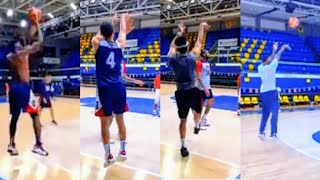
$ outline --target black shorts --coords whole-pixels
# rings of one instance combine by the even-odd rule
[[[201,111],[201,97],[200,90],[197,88],[193,88],[189,90],[178,90],[175,92],[175,96],[177,104],[178,110],[179,118],[184,119],[186,119],[188,115],[189,111],[190,108],[198,113],[202,112]]]
[[[209,91],[210,95],[208,96],[207,97],[204,90],[201,90],[201,97],[203,101],[208,99],[212,99],[213,97],[212,91],[210,88]]]

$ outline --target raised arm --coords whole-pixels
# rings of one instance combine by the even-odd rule
[[[281,48],[275,56],[275,59],[279,60],[284,50],[285,52],[286,49],[291,50],[291,47],[287,44],[284,45],[283,44]]]
[[[175,41],[178,37],[182,36],[185,31],[186,28],[183,23],[181,23],[177,26],[179,27],[179,31],[172,41],[171,42],[169,51],[167,55],[167,56],[171,58],[172,57],[176,54],[176,50]]]
[[[133,24],[133,19],[128,15],[130,14],[122,14],[120,18],[120,29],[119,33],[118,38],[117,40],[120,45],[121,48],[125,48],[126,44],[126,38],[127,34],[128,34],[134,29]]]
[[[31,54],[36,52],[39,51],[40,47],[40,44],[37,40],[35,43],[34,41],[32,45],[28,45],[23,48],[22,50],[19,50],[15,53],[19,56],[23,56]]]
[[[202,22],[199,27],[199,30],[197,40],[193,49],[194,50],[192,50],[195,55],[199,56],[201,52],[203,38],[204,36],[204,31],[209,29],[210,27],[206,22]]]
[[[94,50],[95,53],[98,49],[100,41],[104,38],[103,37],[100,32],[99,30],[96,35],[92,38],[91,43]]]

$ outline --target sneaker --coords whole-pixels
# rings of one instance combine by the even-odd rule
[[[277,139],[278,138],[276,133],[272,134],[269,136],[269,137],[273,139]]]
[[[55,125],[59,125],[58,124],[55,120],[52,120],[51,123]]]
[[[15,144],[9,144],[8,147],[7,152],[12,156],[17,156],[18,154],[18,152],[16,148],[15,149]]]
[[[200,123],[201,126],[210,126],[212,124],[208,123],[207,119],[202,119]]]
[[[153,116],[157,116],[157,112],[154,110],[152,114]]]
[[[117,160],[121,161],[125,161],[127,159],[126,152],[127,151],[123,150],[121,151],[120,151],[118,155]]]
[[[265,133],[259,133],[258,136],[261,140],[265,140]]]
[[[237,110],[237,115],[240,116],[241,114],[240,110]]]
[[[109,156],[105,158],[104,168],[105,166],[105,168],[111,165],[115,162],[114,158],[112,154],[109,154]]]
[[[187,148],[185,147],[181,147],[180,152],[182,157],[186,157],[189,156],[189,152]]]
[[[34,145],[32,152],[39,155],[43,156],[47,156],[50,154],[43,148],[42,144],[38,145]]]
[[[200,128],[194,127],[194,134],[199,134]]]

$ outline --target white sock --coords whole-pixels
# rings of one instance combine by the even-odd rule
[[[200,128],[200,122],[202,121],[199,121],[199,122],[195,124],[196,129],[197,128]]]
[[[185,147],[185,138],[181,138],[181,146],[184,147]]]
[[[206,114],[203,114],[202,119],[206,119]]]
[[[106,158],[107,157],[111,154],[110,145],[111,144],[104,144],[105,154]]]
[[[123,141],[120,141],[120,151],[126,150],[125,149],[126,141],[125,140],[121,140]]]

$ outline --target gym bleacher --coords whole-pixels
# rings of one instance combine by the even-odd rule
[[[290,106],[320,104],[320,61],[319,56],[320,38],[310,37],[305,38],[294,33],[264,30],[257,30],[249,28],[243,28],[241,31],[241,42],[240,55],[244,76],[242,78],[241,90],[242,96],[239,103],[244,107],[251,107],[259,105],[259,90],[261,81],[257,74],[257,69],[261,62],[261,59],[268,57],[272,51],[273,42],[279,42],[279,48],[284,44],[289,44],[293,50],[289,51],[286,51],[282,54],[277,71],[277,87],[281,87],[279,99],[281,105],[286,106]]]
[[[233,63],[238,64],[240,61],[240,56],[237,52],[239,51],[233,51],[235,52],[233,56],[227,58],[226,56],[222,55],[217,63],[216,56],[219,53],[214,53],[210,51],[211,73],[212,71],[211,78],[212,84],[220,85],[225,86],[236,86],[236,78],[240,73],[241,70],[239,66],[235,65],[236,66],[232,66],[228,63]],[[225,39],[238,38],[240,37],[240,33],[238,28],[234,28],[236,29],[232,29],[217,31],[210,31],[205,33],[202,44],[202,48],[207,50],[216,49],[216,45],[219,39]],[[161,68],[161,72],[164,76],[161,78],[167,81],[173,81],[173,73],[170,67],[167,67],[166,63],[168,62],[168,58],[166,56],[170,48],[170,44],[175,35],[170,34],[161,35],[161,60],[162,64]],[[191,48],[193,47],[197,39],[198,33],[196,32],[190,32],[185,34],[189,43]]]
[[[127,64],[127,75],[136,78],[141,79],[145,81],[147,87],[153,87],[153,79],[159,71],[160,55],[160,47],[159,36],[160,32],[159,28],[145,28],[143,29],[136,29],[129,33],[127,37],[127,41],[133,41],[137,40],[137,45],[126,47],[123,51],[124,55],[124,59]],[[82,82],[85,84],[95,84],[95,63],[94,52],[91,43],[91,39],[96,34],[90,33],[85,34],[81,34],[80,41],[81,74],[82,78]],[[127,83],[127,85],[136,86],[130,83]],[[117,38],[118,33],[115,33],[115,38]]]

